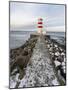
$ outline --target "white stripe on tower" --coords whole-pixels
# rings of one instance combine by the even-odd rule
[[[41,18],[39,18],[38,21],[38,33],[42,34],[40,33],[42,33],[43,23],[42,21],[44,20]]]

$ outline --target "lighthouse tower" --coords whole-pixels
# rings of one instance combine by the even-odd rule
[[[38,33],[41,34],[42,34],[43,30],[42,32],[43,24],[43,20],[44,19],[40,18],[38,20]]]

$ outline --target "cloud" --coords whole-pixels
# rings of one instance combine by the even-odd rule
[[[42,17],[43,19],[44,24],[44,28],[48,28],[52,31],[54,27],[55,30],[61,27],[62,25],[64,27],[65,23],[65,9],[64,5],[57,5],[43,4],[39,4],[25,3],[21,3],[11,2],[10,5],[10,30],[24,30],[37,29],[37,21],[39,17]],[[64,28],[63,29],[62,27],[62,31],[64,31]],[[61,32],[61,29],[59,29],[60,30]]]
[[[52,31],[55,32],[53,31],[58,32],[63,32],[61,31],[65,32],[65,26],[57,26],[53,27],[47,27],[44,31],[46,30],[46,32],[51,31]]]

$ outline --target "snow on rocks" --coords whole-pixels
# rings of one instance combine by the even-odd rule
[[[48,40],[44,41],[47,43],[48,43]]]
[[[42,86],[46,86],[59,85],[58,79],[57,78],[55,74],[55,72],[53,68],[52,63],[49,57],[49,54],[47,52],[47,48],[46,50],[45,44],[43,40],[40,39],[42,38],[39,38],[37,43],[36,44],[33,54],[33,56],[31,58],[31,64],[28,64],[26,70],[26,74],[22,80],[21,81],[19,87],[27,87]]]
[[[61,56],[64,56],[65,55],[63,51],[61,54]]]
[[[64,62],[66,62],[66,59],[64,55]]]
[[[20,80],[18,78],[18,76],[15,77],[15,79],[12,79],[12,77],[10,78],[11,80],[10,84],[11,88],[15,88],[16,85],[18,81],[21,83],[19,84],[18,88],[23,87],[21,88],[25,87],[29,87],[44,86],[49,86],[60,85],[60,84],[57,77],[53,66],[51,61],[50,56],[52,56],[54,60],[53,60],[55,64],[55,67],[61,66],[62,65],[62,69],[64,70],[64,75],[66,72],[65,65],[64,63],[61,64],[62,61],[63,63],[63,61],[63,60],[59,60],[62,59],[61,56],[64,56],[64,57],[64,61],[65,61],[65,55],[63,53],[63,51],[61,47],[60,50],[62,52],[59,52],[59,48],[57,44],[51,43],[51,40],[44,41],[44,39],[42,38],[38,38],[38,40],[35,47],[31,58],[30,61],[27,66],[26,69],[24,77]],[[48,50],[48,48],[50,53],[49,55]],[[61,78],[61,75],[58,77]],[[60,72],[62,71],[60,70],[59,70]],[[46,45],[45,43],[46,41]],[[63,77],[62,78],[63,80]]]
[[[65,62],[62,62],[62,66],[65,66]]]
[[[64,62],[62,62],[62,68],[64,73],[66,73],[66,63]]]
[[[56,78],[52,81],[53,85],[57,85],[59,84],[55,81],[57,81]]]
[[[53,49],[52,46],[49,50],[50,51],[54,50]]]
[[[61,54],[58,52],[59,51],[55,52],[55,56],[59,56]]]
[[[62,53],[63,50],[60,46],[59,48]]]
[[[58,73],[59,78],[61,78],[60,80],[62,80],[65,79],[66,80],[65,78],[66,78],[66,64],[65,63],[66,63],[66,58],[65,58],[65,50],[64,49],[63,50],[61,46],[59,46],[58,44],[52,41],[50,39],[48,40],[47,47],[48,49],[51,57],[51,56],[52,60],[54,62],[55,68],[57,69],[57,74],[59,69],[61,73],[60,73],[60,77]],[[62,77],[62,78],[61,77]]]
[[[56,67],[62,64],[58,61],[56,59],[54,62]]]
[[[17,83],[18,82],[19,82],[18,76],[20,75],[18,74],[11,76],[10,79],[10,88],[15,88],[15,87]]]
[[[12,72],[11,74],[14,74],[17,70],[17,68],[15,68]]]
[[[50,45],[48,43],[47,47],[50,48]]]
[[[57,49],[58,45],[57,44],[54,45]]]

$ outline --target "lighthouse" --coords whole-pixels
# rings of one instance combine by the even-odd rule
[[[38,20],[38,33],[41,34],[42,34],[43,30],[42,32],[43,26],[43,20],[44,19],[40,18]]]

